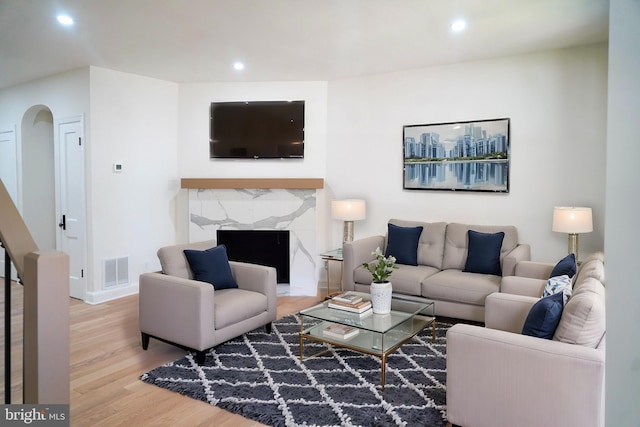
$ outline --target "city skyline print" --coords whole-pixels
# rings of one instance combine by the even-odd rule
[[[479,191],[484,192],[509,193],[510,139],[510,118],[415,125],[404,125],[403,130],[403,188],[410,190]]]

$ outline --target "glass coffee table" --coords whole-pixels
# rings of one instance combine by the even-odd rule
[[[436,320],[434,313],[434,302],[429,300],[408,300],[392,298],[391,313],[382,315],[369,313],[364,316],[338,309],[328,307],[329,300],[299,312],[300,320],[300,360],[305,360],[304,353],[304,340],[311,340],[381,357],[381,387],[384,391],[385,380],[386,360],[387,356],[400,347],[430,324],[432,328],[432,340],[435,341]],[[326,349],[305,358],[315,357],[330,351]],[[370,300],[370,294],[364,293],[357,293],[365,300]],[[335,329],[343,329],[344,337],[334,332]]]

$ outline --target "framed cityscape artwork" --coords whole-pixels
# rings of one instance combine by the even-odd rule
[[[403,130],[403,189],[412,190],[477,191],[482,192],[509,193],[510,139],[510,118],[416,125],[404,125]]]

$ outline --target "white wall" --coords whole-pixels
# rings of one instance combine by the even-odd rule
[[[9,163],[14,164],[18,167],[22,167],[22,120],[29,109],[35,106],[45,106],[51,111],[54,122],[63,118],[88,114],[89,108],[89,68],[84,68],[63,73],[21,85],[0,90],[0,129],[15,129],[15,139],[17,143],[15,154],[16,158]],[[22,194],[24,186],[22,180],[22,170],[16,170],[17,181],[16,189],[18,196],[17,208],[22,209]],[[0,251],[0,266],[4,275],[4,252]],[[57,224],[53,217],[52,222]],[[84,135],[88,139],[88,134]]]
[[[180,84],[179,108],[178,171],[180,178],[218,178],[222,177],[245,178],[324,178],[326,168],[327,82],[305,82],[218,83],[188,84]],[[257,160],[209,159],[209,111],[210,103],[216,101],[264,101],[267,100],[305,100],[305,159],[261,159]],[[179,241],[188,242],[188,193],[184,189],[181,193],[179,224]],[[325,220],[323,211],[318,211],[318,235],[323,235]],[[323,191],[318,191],[318,207],[326,204]]]
[[[50,109],[54,122],[62,118],[81,115],[87,115],[89,111],[89,68],[84,68],[56,75],[21,85],[0,90],[0,129],[16,129],[16,141],[18,141],[17,160],[16,165],[22,164],[22,120],[26,112],[33,106],[44,106]],[[22,174],[19,170],[18,177],[18,191],[22,192]]]
[[[35,105],[44,105],[49,107],[55,120],[61,118],[87,113],[89,108],[89,94],[88,90],[89,72],[87,67],[59,74],[21,85],[8,88],[0,89],[0,129],[10,125],[19,125],[23,115],[31,107]]]
[[[610,0],[610,15],[609,81],[606,190],[607,196],[605,251],[607,259],[607,350],[606,395],[606,426],[635,427],[640,425],[640,407],[637,400],[640,395],[640,343],[638,329],[640,322],[638,274],[636,269],[639,255],[640,230],[637,225],[640,208],[640,180],[635,172],[640,158],[640,122],[637,117],[640,110],[640,57],[637,52],[640,41],[640,3],[636,0]]]
[[[142,272],[159,270],[160,266],[156,253],[159,247],[175,243],[176,237],[176,199],[179,189],[177,170],[177,120],[178,84],[91,66],[90,70],[91,116],[91,143],[88,147],[90,172],[88,206],[91,269],[92,275],[88,281],[88,302],[97,302],[136,291],[139,276]],[[102,260],[129,256],[129,269],[130,289],[104,290],[102,284]],[[115,173],[112,165],[117,162],[123,165],[123,172]]]
[[[554,261],[567,253],[567,235],[551,232],[552,209],[561,204],[593,207],[594,233],[580,235],[581,254],[603,249],[604,227],[606,110],[607,78],[607,46],[602,44],[583,47],[334,81],[329,83],[326,188],[328,198],[364,198],[367,202],[367,219],[355,224],[355,238],[385,233],[387,220],[393,218],[489,224],[512,224],[518,227],[520,241],[531,244],[533,260]],[[510,193],[502,194],[402,190],[402,125],[478,120],[505,117],[511,118],[511,160]],[[328,245],[337,246],[341,240],[341,225],[332,223],[332,240]]]
[[[176,200],[179,190],[179,181],[177,175],[177,120],[178,88],[176,84],[95,67],[88,67],[0,91],[0,129],[17,127],[17,140],[21,142],[20,123],[26,111],[34,105],[44,105],[52,111],[54,121],[67,117],[83,115],[85,120],[87,227],[87,302],[99,302],[136,291],[139,273],[159,269],[156,252],[159,247],[174,243],[176,239]],[[104,291],[102,284],[102,260],[128,255],[130,286]],[[125,170],[118,174],[113,172],[113,162],[122,162]],[[19,165],[22,153],[19,148],[17,155]]]

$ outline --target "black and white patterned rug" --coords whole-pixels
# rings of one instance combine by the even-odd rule
[[[388,357],[384,390],[380,388],[381,358],[335,347],[322,356],[299,361],[299,318],[294,314],[274,322],[272,334],[268,334],[261,328],[223,344],[208,353],[204,366],[198,366],[192,354],[157,368],[141,376],[142,381],[200,400],[264,424],[275,426],[444,426],[446,422],[446,357],[445,333],[452,323],[438,322],[436,343],[432,343],[430,326]],[[328,346],[305,340],[305,355],[311,355]]]

